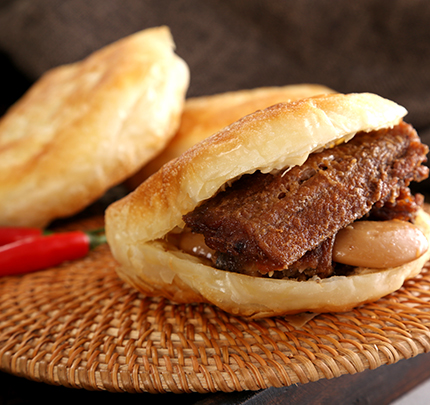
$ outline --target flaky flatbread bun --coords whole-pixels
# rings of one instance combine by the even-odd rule
[[[99,197],[108,189],[131,175],[163,148],[176,131],[189,81],[189,71],[185,62],[174,53],[174,44],[168,27],[159,27],[142,31],[113,43],[92,54],[81,62],[58,67],[47,72],[5,115],[0,122],[0,225],[43,226],[56,218],[69,216],[81,210]]]
[[[235,91],[202,97],[188,98],[185,102],[180,124],[177,132],[162,151],[144,166],[133,176],[127,180],[127,184],[131,189],[135,188],[151,175],[157,171],[167,162],[179,156],[192,146],[241,118],[258,110],[283,102],[287,102],[317,95],[335,93],[331,88],[316,84],[297,84],[277,87],[265,87],[246,90]]]
[[[146,295],[160,295],[180,303],[209,302],[233,314],[255,317],[271,316],[305,311],[322,312],[347,310],[362,303],[375,300],[399,288],[405,279],[417,274],[427,260],[429,253],[403,266],[382,270],[357,268],[352,276],[335,276],[321,280],[309,281],[282,280],[254,277],[215,269],[199,258],[183,252],[167,242],[165,236],[170,232],[178,232],[184,227],[183,216],[224,188],[228,184],[242,175],[260,170],[265,173],[286,169],[304,163],[310,153],[347,141],[360,131],[370,131],[397,125],[406,113],[403,107],[373,94],[337,94],[305,99],[290,103],[276,105],[245,117],[191,148],[177,159],[165,165],[132,193],[109,207],[106,214],[106,226],[108,241],[114,256],[120,264],[117,274]],[[415,224],[430,238],[429,216],[421,211]]]

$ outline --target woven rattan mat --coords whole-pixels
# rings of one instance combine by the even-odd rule
[[[173,393],[255,390],[301,383],[364,371],[430,351],[430,265],[417,278],[407,282],[402,289],[372,304],[365,305],[347,313],[317,315],[301,326],[293,326],[289,319],[280,317],[260,320],[251,320],[230,315],[210,305],[177,305],[163,299],[145,297],[121,281],[114,271],[115,263],[106,245],[98,248],[83,260],[63,265],[57,268],[17,277],[0,278],[0,369],[9,373],[44,382],[78,388],[133,392]],[[78,224],[74,228],[99,226],[101,219],[94,219]]]

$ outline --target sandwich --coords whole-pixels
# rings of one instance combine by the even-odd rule
[[[189,70],[187,65],[174,51],[174,43],[168,27],[155,27],[138,32],[106,46],[78,62],[54,68],[44,74],[6,113],[0,121],[0,226],[17,226],[44,227],[55,219],[68,217],[79,212],[102,196],[105,192],[132,175],[163,148],[177,130],[189,81]]]
[[[328,94],[275,105],[246,116],[192,147],[176,159],[169,162],[131,193],[108,208],[106,214],[106,229],[109,246],[118,263],[118,275],[145,294],[151,296],[162,296],[178,303],[210,303],[231,314],[255,318],[309,312],[341,312],[378,299],[400,288],[405,280],[418,275],[429,258],[430,218],[423,208],[423,197],[410,193],[409,184],[413,181],[421,181],[429,175],[425,164],[428,149],[421,141],[412,126],[402,120],[408,111],[396,103],[374,94],[357,94]]]

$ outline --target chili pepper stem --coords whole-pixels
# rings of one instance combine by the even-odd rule
[[[89,239],[89,245],[91,250],[102,244],[107,243],[107,239],[105,235],[106,234],[101,234],[90,232],[86,232],[87,235]]]

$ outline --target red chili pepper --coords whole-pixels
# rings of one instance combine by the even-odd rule
[[[0,246],[1,246],[23,239],[30,238],[42,235],[44,233],[42,229],[38,228],[16,227],[0,227]]]
[[[89,250],[107,241],[104,234],[100,234],[96,231],[90,232],[74,231],[72,232],[56,233],[45,236],[37,236],[16,241],[0,247],[0,276],[15,275],[40,270],[58,265],[65,261],[78,259],[87,255]]]

